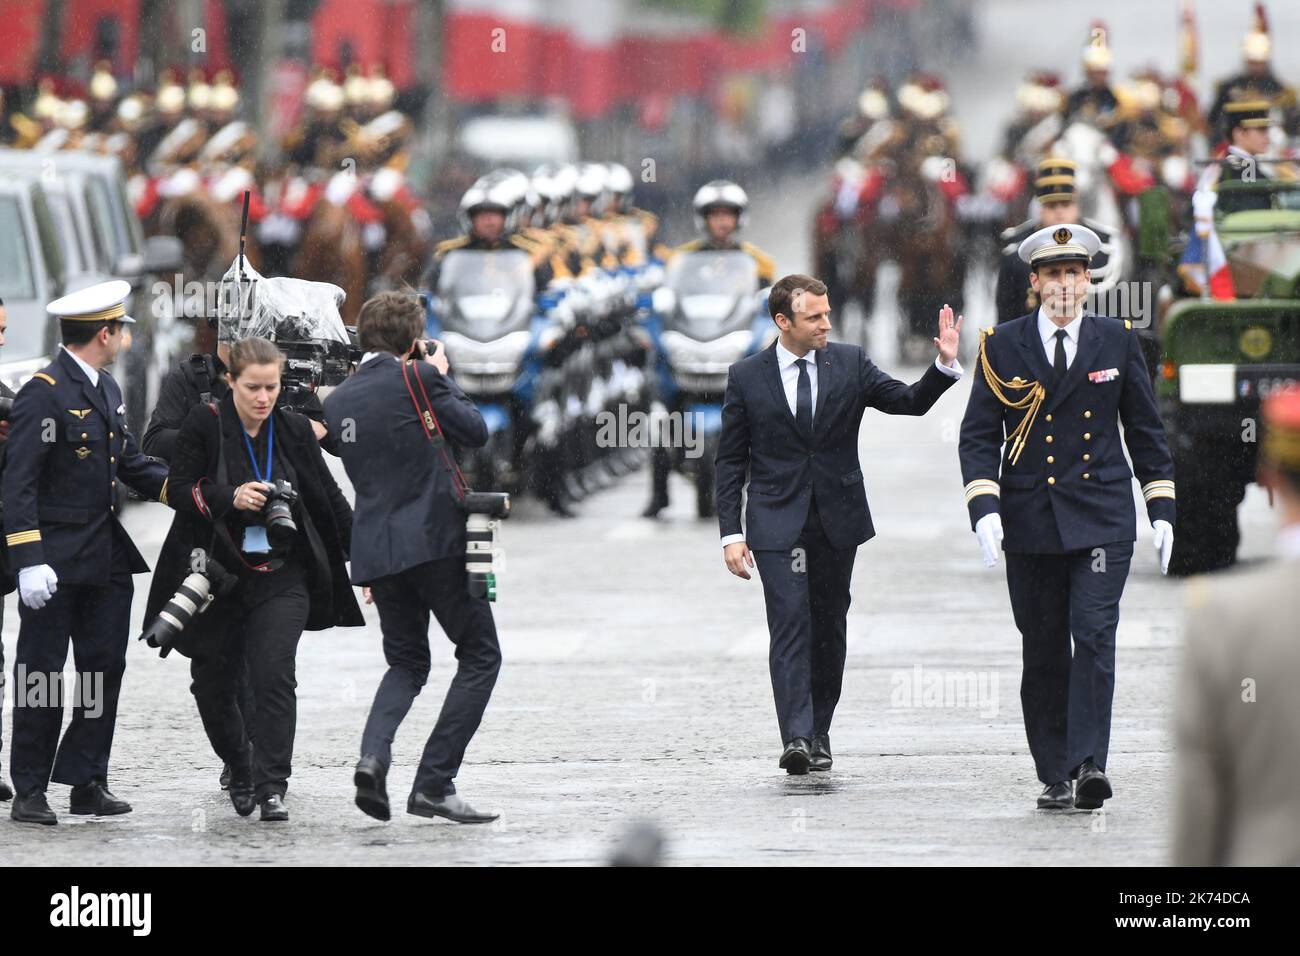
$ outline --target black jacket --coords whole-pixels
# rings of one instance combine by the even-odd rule
[[[2,546],[4,541],[0,538],[0,596],[6,595],[13,592],[16,588],[15,570],[10,569],[8,562],[7,547]],[[0,444],[0,484],[2,484],[4,467],[7,456],[7,441]],[[0,381],[0,398],[13,399],[16,394],[4,383]],[[3,522],[3,502],[0,500],[0,527]]]
[[[245,454],[241,423],[230,399],[220,402],[218,411],[202,403],[190,410],[176,439],[169,480],[168,503],[177,513],[159,556],[147,604],[145,620],[151,622],[188,573],[192,548],[208,548],[213,542],[213,520],[223,520],[233,508],[234,485],[222,481],[218,471],[218,441],[224,440],[226,461]],[[303,557],[307,566],[310,603],[307,630],[320,630],[335,626],[363,626],[364,620],[349,582],[346,566],[351,541],[352,511],[327,467],[307,419],[293,411],[275,409],[276,448],[284,455],[287,477],[301,496],[294,514],[307,538],[310,552]],[[219,535],[215,547],[215,560],[232,573],[240,564],[240,558]],[[184,640],[188,643],[213,623],[204,619],[220,615],[216,604],[185,631]]]
[[[352,581],[364,585],[430,560],[465,554],[465,519],[453,496],[451,480],[436,451],[426,437],[396,358],[384,356],[365,362],[324,400],[330,434],[339,440],[340,454],[356,494],[356,531],[352,551]],[[424,361],[412,363],[424,384],[435,416],[449,441],[479,448],[487,442],[487,428],[479,411],[453,380]]]
[[[814,494],[827,537],[835,548],[853,548],[874,536],[858,454],[858,435],[865,410],[870,406],[888,414],[923,415],[956,380],[931,365],[916,383],[909,385],[894,379],[875,366],[859,346],[835,342],[812,354],[817,361],[818,387],[812,434],[806,434],[791,413],[782,384],[774,345],[731,366],[728,375],[716,463],[716,504],[722,537],[741,532],[741,491],[748,472],[749,494],[744,533],[750,550],[785,550],[794,545],[808,515],[810,495]]]
[[[163,380],[157,403],[141,441],[141,448],[145,453],[170,462],[178,432],[190,410],[200,403],[204,377],[213,400],[220,401],[230,390],[225,378],[226,367],[216,355],[198,354],[182,360]],[[313,393],[299,411],[308,418],[323,423],[324,412],[318,397]],[[321,447],[328,452],[338,455],[333,443],[328,437],[321,442]]]

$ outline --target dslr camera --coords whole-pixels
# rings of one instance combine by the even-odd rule
[[[505,492],[482,492],[468,491],[459,504],[467,516],[466,545],[466,567],[468,578],[468,591],[471,596],[496,601],[496,581],[493,563],[500,521],[508,517],[510,508],[509,494]]]
[[[191,573],[187,575],[176,592],[153,621],[148,624],[138,639],[146,642],[148,646],[160,650],[160,658],[168,656],[176,639],[198,614],[203,613],[217,596],[226,595],[237,583],[238,579],[227,571],[203,549],[196,548],[190,554]]]
[[[268,539],[273,546],[280,547],[287,546],[292,540],[298,529],[292,517],[292,506],[299,499],[299,494],[287,479],[278,479],[267,483],[266,500],[262,510],[265,520]]]

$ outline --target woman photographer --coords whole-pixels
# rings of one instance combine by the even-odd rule
[[[179,431],[170,465],[168,501],[178,513],[160,555],[145,619],[151,622],[191,572],[205,572],[216,596],[210,608],[196,615],[175,641],[176,648],[191,657],[192,692],[212,748],[231,768],[230,798],[239,815],[247,815],[260,803],[262,821],[289,819],[283,800],[290,774],[296,723],[296,650],[302,631],[364,624],[346,572],[352,512],[325,464],[309,420],[295,412],[275,408],[284,357],[270,340],[251,338],[233,344],[227,375],[231,390],[219,403],[193,407]],[[251,728],[246,728],[235,699],[241,654],[245,657],[255,705]],[[200,563],[192,559],[192,549],[202,549],[208,557]]]

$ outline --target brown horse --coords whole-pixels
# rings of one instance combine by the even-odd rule
[[[183,274],[186,281],[215,281],[224,274],[239,253],[239,235],[241,209],[238,205],[221,203],[198,191],[164,200],[144,224],[146,233],[175,236],[181,240],[184,249]],[[255,241],[250,236],[246,244],[245,255],[255,268],[259,267],[259,256]]]
[[[290,274],[301,279],[333,283],[344,290],[346,298],[341,310],[345,324],[354,326],[364,297],[366,285],[366,262],[358,223],[346,208],[322,198],[316,205],[306,224],[298,250],[291,263]]]
[[[928,348],[937,314],[944,304],[950,304],[956,312],[961,310],[966,266],[966,254],[963,246],[961,224],[952,205],[936,183],[922,173],[918,161],[901,164],[890,191],[900,211],[893,225],[891,245],[895,251],[900,271],[897,295],[899,308],[904,320],[900,328],[900,342],[905,356],[912,359],[919,350],[918,342]]]
[[[370,294],[392,289],[413,288],[418,284],[423,267],[431,251],[431,241],[417,226],[413,214],[396,198],[375,203],[382,212],[386,238],[366,287]]]

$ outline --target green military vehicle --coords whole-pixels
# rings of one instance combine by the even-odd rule
[[[1277,388],[1300,383],[1300,183],[1261,179],[1251,182],[1220,183],[1215,225],[1236,287],[1237,300],[1185,299],[1174,302],[1160,325],[1161,360],[1156,372],[1156,391],[1174,459],[1177,500],[1177,528],[1170,572],[1184,575],[1224,568],[1235,561],[1239,538],[1237,511],[1248,484],[1254,480],[1258,445],[1258,416],[1261,399]]]

